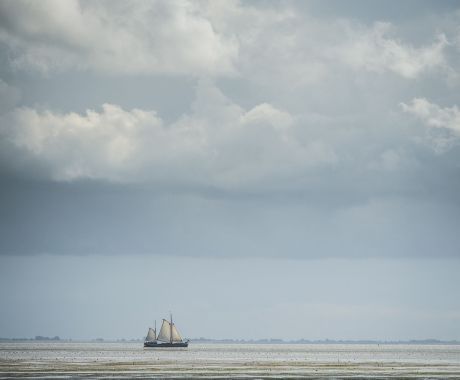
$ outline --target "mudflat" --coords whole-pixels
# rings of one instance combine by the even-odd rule
[[[0,378],[102,378],[106,377],[111,379],[156,377],[161,378],[227,378],[298,378],[319,377],[350,378],[356,377],[385,378],[460,378],[460,345],[409,345],[341,344],[192,344],[187,349],[157,349],[143,348],[141,343],[124,343],[22,342],[20,343],[0,343]]]

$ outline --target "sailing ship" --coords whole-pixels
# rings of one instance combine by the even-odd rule
[[[156,348],[171,347],[188,347],[189,340],[184,341],[180,335],[172,319],[172,313],[170,316],[170,321],[163,319],[162,325],[159,333],[157,336],[156,329],[156,320],[155,323],[155,329],[149,328],[147,336],[144,342],[144,347],[152,347]]]

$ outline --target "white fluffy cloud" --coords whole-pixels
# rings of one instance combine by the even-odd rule
[[[320,81],[324,76],[333,74],[339,66],[378,73],[393,72],[405,78],[415,78],[427,70],[448,66],[444,55],[447,39],[441,33],[434,42],[417,47],[402,41],[392,32],[394,28],[391,23],[381,21],[369,26],[353,22],[316,20],[306,12],[297,12],[294,5],[258,7],[252,3],[173,0],[129,3],[121,2],[91,2],[46,0],[39,3],[31,1],[4,1],[0,3],[0,42],[8,47],[12,65],[16,68],[41,70],[45,72],[70,69],[93,70],[106,73],[206,75],[239,75],[256,79],[263,83],[271,80],[289,82],[290,86]]]
[[[238,6],[238,2],[226,7],[211,7],[207,12],[208,17],[218,29],[227,35],[235,35],[239,44],[238,70],[246,76],[259,77],[261,81],[274,80],[287,82],[291,87],[320,81],[334,73],[338,66],[377,73],[391,72],[408,79],[412,79],[429,70],[448,67],[445,55],[445,48],[449,45],[446,36],[440,33],[431,41],[420,46],[416,46],[398,37],[396,28],[391,22],[376,22],[370,25],[362,24],[355,21],[345,21],[340,19],[324,20],[318,19],[306,12],[299,12],[295,7],[285,6],[277,9],[268,7],[263,9],[252,6]]]
[[[278,183],[289,187],[292,182],[312,179],[318,167],[345,169],[344,182],[372,171],[395,172],[416,162],[399,128],[399,115],[391,115],[391,111],[401,100],[411,98],[397,91],[411,91],[424,80],[423,74],[448,67],[448,42],[442,33],[437,39],[430,31],[415,43],[409,38],[399,38],[397,27],[389,23],[316,18],[293,2],[259,8],[258,3],[187,1],[116,2],[50,2],[6,1],[0,3],[0,44],[8,49],[8,56],[16,69],[34,67],[44,71],[81,69],[95,71],[95,78],[106,77],[100,73],[117,74],[108,78],[136,79],[130,74],[169,74],[184,81],[183,75],[210,77],[235,101],[230,100],[216,87],[202,80],[190,111],[174,97],[168,100],[173,122],[163,120],[161,106],[149,98],[150,88],[131,94],[114,99],[111,89],[97,88],[104,94],[86,102],[86,94],[93,86],[75,84],[75,92],[81,104],[74,106],[72,96],[57,105],[55,97],[33,95],[18,108],[1,116],[0,135],[7,165],[24,169],[41,167],[36,171],[57,180],[95,178],[122,181],[158,180],[221,186],[227,188]],[[440,152],[455,141],[452,126],[443,117],[448,137],[437,134],[435,141]],[[68,91],[66,78],[76,74],[64,73],[63,78],[56,80],[60,92]],[[50,111],[58,109],[74,110],[86,108],[93,110],[80,113]],[[48,83],[42,80],[39,94],[48,95]],[[318,176],[333,175],[327,170],[318,170]],[[152,87],[151,92],[161,96],[161,88]],[[414,105],[405,106],[406,111],[416,113]],[[431,108],[430,112],[439,116],[441,112]],[[0,92],[8,87],[0,82]],[[96,109],[104,101],[112,103]],[[235,75],[224,79],[214,76]]]
[[[410,44],[405,44],[397,38],[391,38],[391,32],[393,27],[390,23],[376,22],[371,29],[364,29],[348,28],[349,40],[338,50],[340,58],[346,63],[357,69],[364,69],[371,72],[382,73],[388,71],[393,72],[405,78],[414,78],[424,71],[435,68],[445,66],[444,49],[447,45],[446,35],[440,34],[435,42],[429,45],[418,47],[411,46]]]
[[[169,1],[140,1],[134,6],[124,2],[80,2],[76,0],[62,1],[47,0],[42,2],[26,1],[3,1],[0,5],[1,24],[0,31],[0,40],[10,48],[13,66],[21,68],[34,68],[45,72],[55,69],[77,68],[122,73],[223,74],[234,72],[233,64],[238,52],[238,48],[234,40],[217,33],[210,21],[204,17],[201,4],[181,0]]]
[[[17,108],[3,115],[0,120],[0,135],[4,145],[3,152],[12,156],[6,158],[12,166],[24,164],[27,169],[37,164],[45,168],[45,175],[57,180],[73,180],[83,178],[105,179],[124,182],[150,180],[215,186],[231,188],[264,183],[273,183],[281,176],[288,177],[317,166],[333,164],[336,159],[333,149],[320,139],[304,139],[298,133],[299,128],[291,114],[264,103],[246,111],[223,96],[217,88],[208,83],[201,83],[192,112],[182,117],[172,124],[165,124],[155,112],[136,109],[125,110],[116,105],[104,104],[101,111],[88,110],[85,114],[70,113],[62,114],[49,111],[40,111],[27,107]],[[20,164],[14,161],[11,157],[24,157]]]
[[[60,180],[70,180],[78,178],[107,178],[116,179],[126,170],[132,168],[134,156],[138,153],[142,137],[147,127],[154,133],[161,129],[161,122],[154,112],[147,112],[135,109],[129,112],[123,110],[119,107],[105,103],[100,113],[93,111],[87,111],[86,115],[71,113],[62,115],[46,111],[41,112],[31,108],[18,108],[1,117],[1,128],[2,140],[8,143],[10,148],[18,149],[21,156],[27,156],[26,165],[32,165],[35,161],[46,167],[52,178]]]
[[[401,103],[401,106],[404,111],[410,113],[423,123],[428,129],[427,140],[432,145],[436,152],[441,153],[447,151],[455,145],[459,143],[460,139],[460,111],[456,105],[449,107],[441,107],[437,104],[431,103],[425,98],[414,98],[409,104]]]

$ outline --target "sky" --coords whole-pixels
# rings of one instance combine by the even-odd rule
[[[181,333],[188,337],[251,339],[460,339],[460,109],[460,4],[455,1],[407,1],[395,4],[382,1],[83,1],[1,1],[0,6],[0,327],[0,337],[57,336],[76,339],[143,338],[149,326],[172,313]]]

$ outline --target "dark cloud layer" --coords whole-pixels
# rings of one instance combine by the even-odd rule
[[[358,197],[336,202],[341,192],[330,191],[264,195],[252,194],[229,194],[209,189],[188,190],[132,185],[109,185],[102,183],[63,184],[43,182],[9,180],[2,182],[1,199],[1,253],[6,254],[35,254],[40,253],[85,255],[94,254],[132,255],[137,254],[169,254],[182,256],[243,257],[253,256],[264,257],[321,258],[330,257],[458,257],[458,206],[447,193],[442,201],[422,193],[409,197],[395,194],[388,196],[363,199]]]

